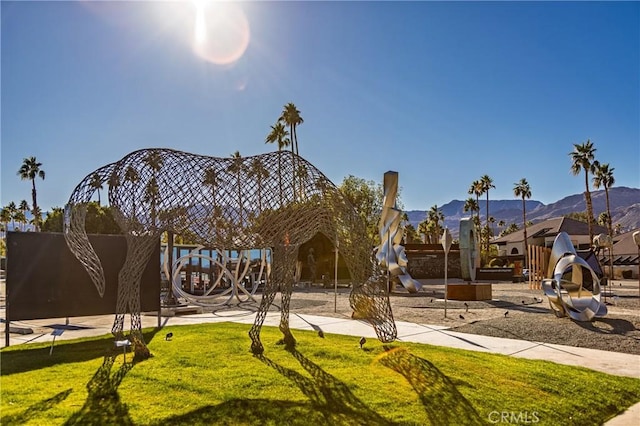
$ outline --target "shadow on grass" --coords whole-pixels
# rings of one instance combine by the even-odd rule
[[[65,400],[72,391],[72,389],[68,389],[52,397],[28,407],[20,414],[9,416],[2,416],[2,425],[21,425],[37,417],[42,413],[47,411],[56,405]]]
[[[250,399],[235,399],[213,406],[202,407],[186,414],[161,420],[157,425],[197,424],[288,424],[292,425],[329,424],[390,425],[395,424],[368,407],[351,392],[346,384],[326,372],[299,352],[294,349],[289,351],[300,364],[312,377],[308,377],[293,370],[282,366],[262,355],[257,356],[264,364],[274,369],[284,377],[294,383],[308,399],[308,402],[298,402],[278,400]]]
[[[114,345],[114,337],[110,335],[102,338],[69,343],[65,341],[57,342],[54,346],[50,356],[50,344],[33,347],[29,344],[29,348],[17,350],[2,351],[2,362],[0,366],[0,375],[4,376],[14,374],[46,368],[61,364],[83,362],[102,357],[106,354],[110,353]],[[143,334],[146,343],[150,343],[159,330],[147,330]]]
[[[83,407],[66,421],[64,425],[134,425],[129,415],[127,406],[120,399],[117,389],[127,373],[133,368],[134,362],[124,362],[113,375],[111,372],[117,355],[113,353],[105,356],[102,364],[87,385],[88,395]]]
[[[405,348],[394,348],[381,355],[378,359],[378,363],[391,369],[402,375],[410,384],[416,392],[424,407],[431,424],[438,425],[454,424],[459,425],[479,425],[484,423],[478,413],[471,404],[457,389],[452,381],[430,362],[409,353]]]

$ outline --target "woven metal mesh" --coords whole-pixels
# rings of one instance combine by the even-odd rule
[[[351,304],[357,316],[371,322],[382,340],[386,342],[395,339],[395,329],[385,284],[376,279],[368,280],[372,273],[371,241],[366,237],[365,225],[350,203],[332,182],[308,161],[287,151],[280,151],[250,157],[222,158],[197,155],[169,149],[146,149],[131,153],[118,162],[107,165],[88,175],[74,190],[65,211],[65,236],[71,250],[83,264],[101,293],[104,289],[104,276],[100,262],[88,241],[84,229],[84,209],[96,190],[96,180],[108,187],[108,199],[116,220],[127,236],[128,251],[126,263],[120,273],[117,312],[112,333],[121,338],[125,312],[131,312],[133,342],[139,355],[148,355],[140,330],[139,282],[141,274],[161,233],[167,231],[182,235],[189,241],[209,247],[236,250],[269,247],[273,250],[272,276],[266,286],[258,314],[250,334],[254,352],[262,352],[259,331],[276,291],[280,290],[283,298],[281,328],[287,343],[295,343],[288,328],[288,311],[298,247],[319,232],[324,234],[339,250],[351,274],[353,285]]]

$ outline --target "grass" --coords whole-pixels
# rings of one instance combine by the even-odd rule
[[[48,343],[23,345],[3,349],[1,362],[1,425],[57,425],[68,424],[203,425],[220,424],[237,425],[386,424],[455,425],[492,423],[506,415],[511,422],[557,425],[599,425],[640,400],[640,380],[608,375],[582,368],[497,355],[408,343],[385,345],[370,339],[361,351],[356,337],[327,334],[323,340],[314,332],[294,331],[299,344],[291,353],[275,343],[282,336],[276,328],[264,327],[262,335],[266,355],[257,358],[250,353],[249,326],[229,323],[167,327],[159,334],[146,330],[145,336],[154,357],[132,365],[130,353],[125,364],[122,351],[113,351],[110,337],[57,342],[51,357]],[[168,330],[174,333],[172,341],[165,341],[163,337]]]

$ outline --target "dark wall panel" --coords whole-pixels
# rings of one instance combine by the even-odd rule
[[[90,235],[89,238],[99,257],[105,272],[106,284],[104,297],[100,298],[97,290],[83,266],[68,249],[62,233],[9,232],[7,243],[7,319],[11,321],[29,319],[98,315],[115,313],[118,275],[126,256],[126,241],[123,235]],[[147,266],[142,277],[141,296],[142,311],[156,311],[160,309],[160,243]]]

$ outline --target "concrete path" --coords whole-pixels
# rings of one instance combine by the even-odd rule
[[[544,360],[562,364],[584,367],[609,374],[636,378],[640,379],[640,355],[636,355],[528,341],[500,338],[449,331],[446,327],[396,321],[399,342],[412,342],[470,350],[495,353],[523,358]],[[28,327],[34,330],[33,334],[10,334],[10,345],[36,342],[50,342],[54,340],[53,329],[64,329],[62,334],[55,337],[56,341],[109,334],[113,320],[113,315],[90,317],[75,317],[67,325],[65,319],[32,320],[27,322],[10,323],[14,330]],[[321,331],[329,333],[377,339],[373,328],[365,322],[351,319],[298,314],[290,314],[290,325],[292,329]],[[155,327],[160,323],[163,327],[199,323],[231,322],[245,324],[253,324],[255,312],[236,310],[229,310],[212,313],[158,317],[157,314],[143,316],[143,327]],[[621,415],[605,424],[611,426],[640,425],[640,402]],[[278,326],[280,319],[280,312],[269,312],[265,320],[265,325]],[[2,346],[6,343],[3,337]]]

